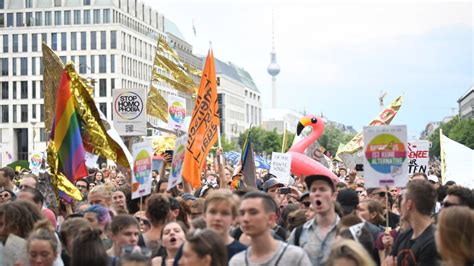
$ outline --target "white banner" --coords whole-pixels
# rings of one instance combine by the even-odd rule
[[[292,159],[291,154],[272,152],[271,164],[270,169],[270,173],[276,176],[279,181],[287,185],[289,184],[290,179],[291,165],[291,161]]]
[[[186,101],[184,98],[172,95],[169,95],[168,102],[168,124],[169,128],[173,130],[180,129],[183,127],[184,119],[186,115]]]
[[[390,186],[405,187],[408,181],[407,137],[407,130],[406,126],[371,126],[369,127],[364,127],[363,138],[364,136],[364,168],[365,186],[369,188],[372,187],[381,187]]]
[[[114,126],[119,134],[122,136],[146,136],[147,133],[146,128],[146,93],[145,89],[113,89],[113,118]]]
[[[441,134],[441,150],[442,154],[441,155],[443,163],[442,164],[445,168],[443,178],[444,182],[451,181],[455,181],[459,185],[474,189],[474,150],[471,149]]]
[[[409,140],[408,143],[408,167],[409,175],[413,175],[414,173],[418,173],[422,172],[423,173],[428,174],[429,154],[430,142],[427,140]]]
[[[151,170],[152,172],[152,161],[154,153],[151,140],[146,140],[143,142],[133,144],[132,148],[134,161],[133,169],[132,174],[132,199],[138,198],[147,195],[151,193],[152,181]]]
[[[184,160],[185,153],[187,142],[187,133],[176,139],[176,141],[175,148],[173,153],[173,157],[171,167],[172,165],[171,171],[169,177],[167,190],[169,190],[177,185],[182,182],[182,168]]]

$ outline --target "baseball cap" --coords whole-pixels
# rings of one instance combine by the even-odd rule
[[[275,178],[269,178],[263,185],[263,190],[266,192],[271,188],[275,186],[282,187],[284,187],[284,184],[280,182]]]
[[[357,192],[351,189],[345,189],[339,191],[337,197],[337,201],[341,206],[345,214],[347,214],[352,213],[359,203],[359,198]]]
[[[309,197],[309,192],[304,192],[300,197],[299,201],[302,202],[304,198],[305,199],[307,197]]]
[[[428,180],[433,182],[437,183],[439,182],[439,178],[437,176],[433,175],[429,175],[428,178]]]
[[[335,190],[335,184],[333,179],[327,176],[321,175],[310,175],[305,177],[305,182],[307,186],[308,189],[310,189],[312,183],[317,180],[321,180],[326,181],[332,188],[334,192]]]

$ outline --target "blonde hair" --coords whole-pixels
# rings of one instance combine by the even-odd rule
[[[237,204],[234,198],[232,193],[228,190],[223,189],[219,189],[211,192],[205,199],[203,208],[203,212],[205,213],[210,203],[219,202],[224,202],[229,205],[230,205],[232,213],[232,216],[235,217],[237,216]]]
[[[446,208],[441,211],[439,216],[437,225],[439,240],[438,246],[440,255],[442,256],[443,260],[459,263],[474,262],[474,254],[473,250],[474,244],[474,211],[465,206],[451,206],[453,207]]]
[[[327,266],[336,266],[336,260],[339,259],[344,258],[352,260],[359,266],[376,266],[370,255],[364,248],[361,244],[353,240],[344,239],[338,242],[333,246],[326,262]]]
[[[112,192],[114,191],[114,187],[112,185],[108,184],[101,184],[103,185],[98,185],[94,187],[90,190],[89,194],[93,194],[96,193],[101,194],[104,198],[111,199],[112,197]]]

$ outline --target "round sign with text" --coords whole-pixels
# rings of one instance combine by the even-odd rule
[[[385,174],[393,173],[395,169],[399,169],[402,165],[407,155],[407,151],[403,142],[398,139],[397,137],[390,134],[380,134],[371,140],[366,149],[365,155],[371,167],[376,171],[380,173]]]
[[[114,103],[114,107],[116,112],[122,119],[127,120],[133,120],[140,116],[144,109],[144,100],[136,93],[132,91],[130,91],[119,94]]]

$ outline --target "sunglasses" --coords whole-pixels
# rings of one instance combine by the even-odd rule
[[[380,197],[385,197],[386,196],[386,192],[379,192],[371,194],[374,195],[378,195]]]
[[[7,198],[11,197],[10,193],[2,193],[1,195],[0,193],[0,197],[3,198]]]
[[[135,217],[139,223],[142,222],[146,225],[151,225],[149,220],[148,219],[144,219],[139,217]]]
[[[447,202],[449,201],[445,201],[441,203],[441,205],[443,208],[447,208],[451,206],[457,206],[460,204],[453,203]]]
[[[307,208],[309,208],[311,204],[311,202],[302,202],[303,205]]]

